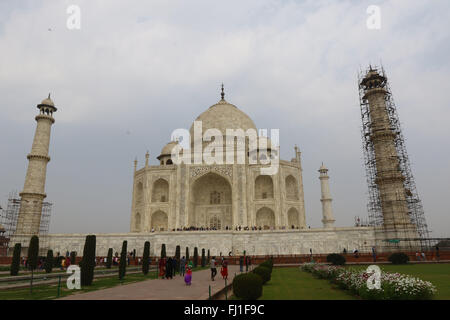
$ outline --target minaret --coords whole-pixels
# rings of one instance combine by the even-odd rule
[[[35,235],[39,234],[43,201],[46,196],[45,191],[45,187],[47,163],[50,161],[49,152],[50,134],[52,125],[55,121],[52,114],[58,110],[48,95],[48,98],[43,100],[37,107],[40,113],[35,117],[37,124],[31,151],[27,156],[29,162],[23,190],[20,194],[21,198],[21,203],[15,235]]]
[[[322,164],[318,171],[320,174],[319,178],[321,183],[321,192],[322,212],[323,218],[322,220],[324,228],[333,228],[335,221],[333,217],[332,208],[331,204],[332,200],[330,193],[329,183],[328,169]]]
[[[370,141],[372,142],[375,156],[376,177],[375,182],[378,187],[383,217],[383,224],[387,238],[401,238],[416,237],[415,231],[408,214],[408,208],[406,200],[406,191],[403,183],[405,178],[400,170],[399,160],[396,148],[396,138],[397,134],[390,122],[386,101],[388,92],[386,86],[387,80],[385,76],[380,74],[371,68],[364,77],[360,84],[363,89],[364,96],[361,98],[367,101],[369,107],[370,123]]]

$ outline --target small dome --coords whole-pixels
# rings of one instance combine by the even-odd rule
[[[48,105],[54,107],[54,103],[53,102],[50,98],[45,98],[47,99],[42,100],[41,104],[44,105]]]
[[[161,153],[157,158],[159,160],[161,157],[169,155],[169,157],[172,153],[172,149],[179,143],[175,141],[171,141],[162,148]]]

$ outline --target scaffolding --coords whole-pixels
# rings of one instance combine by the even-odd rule
[[[0,225],[4,227],[3,240],[3,247],[6,247],[5,252],[7,253],[10,246],[9,241],[16,231],[21,201],[20,197],[17,194],[17,190],[9,193],[7,208],[2,210],[0,216]],[[49,202],[43,202],[42,209],[39,232],[40,244],[40,249],[41,253],[45,254],[48,247],[48,241],[47,237],[49,230],[51,216],[52,206],[53,204]]]
[[[383,67],[374,67],[370,66],[366,71],[361,70],[358,76],[358,82],[362,127],[361,131],[363,147],[364,161],[366,172],[366,176],[368,187],[368,202],[367,206],[370,225],[380,230],[384,228],[384,221],[380,196],[380,192],[376,182],[377,176],[377,172],[374,145],[371,139],[373,133],[372,126],[372,122],[368,100],[364,98],[365,90],[362,81],[370,71],[375,71],[385,79],[382,85],[386,92],[385,99],[385,103],[390,125],[390,129],[395,135],[394,141],[399,165],[399,169],[404,178],[403,183],[408,211],[408,215],[418,234],[418,238],[398,239],[385,239],[385,246],[392,248],[399,240],[410,244],[412,250],[418,242],[422,250],[429,250],[431,246],[430,235],[426,222],[423,207],[418,194],[405,144],[405,140],[403,136],[396,106],[393,99],[392,92]],[[384,232],[389,231],[384,229]]]

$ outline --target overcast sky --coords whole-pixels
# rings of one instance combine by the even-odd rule
[[[51,233],[129,232],[131,204],[133,161],[136,156],[142,167],[145,153],[149,149],[152,165],[175,128],[189,128],[196,117],[220,99],[220,84],[224,81],[227,100],[249,115],[258,128],[280,128],[281,159],[290,160],[294,155],[293,147],[296,143],[302,151],[304,189],[307,225],[321,227],[320,185],[317,171],[322,161],[329,169],[334,215],[338,226],[353,226],[355,216],[367,219],[367,190],[360,133],[361,125],[357,85],[357,71],[371,64],[383,64],[389,78],[402,126],[419,194],[422,200],[430,230],[434,236],[450,236],[450,214],[448,205],[450,174],[449,158],[450,118],[450,2],[417,0],[375,1],[280,1],[258,0],[234,1],[78,1],[5,1],[0,1],[0,94],[1,100],[0,127],[0,204],[5,208],[9,191],[22,190],[35,127],[36,105],[50,93],[58,109],[52,131],[46,190],[47,200],[54,203],[50,229]],[[368,5],[378,5],[381,10],[381,28],[373,31],[366,26]],[[73,3],[81,8],[81,29],[67,29],[68,8]]]

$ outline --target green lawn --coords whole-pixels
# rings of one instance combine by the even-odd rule
[[[264,300],[346,300],[357,299],[345,291],[335,288],[326,280],[314,278],[310,273],[300,271],[298,267],[294,268],[273,268],[271,280],[263,286],[263,296],[259,299]]]
[[[394,273],[396,272],[413,276],[421,279],[427,281],[429,281],[434,284],[438,291],[434,299],[446,300],[450,300],[450,264],[435,264],[418,264],[396,265],[379,265],[382,271]],[[359,266],[347,266],[356,269],[366,269],[368,265],[363,266],[357,265]]]
[[[141,273],[127,274],[122,282],[118,278],[118,274],[114,274],[110,277],[95,279],[94,280],[92,285],[88,287],[83,287],[79,290],[71,290],[67,289],[66,283],[65,279],[61,281],[61,285],[60,298],[72,294],[93,291],[136,282],[153,279],[156,279],[157,275],[157,271],[153,270],[146,276]],[[33,286],[33,293],[30,293],[29,287],[27,288],[4,290],[0,290],[0,300],[41,300],[56,299],[58,287],[57,284],[38,285]],[[198,267],[193,269],[193,272],[206,269],[208,267],[203,267]]]

